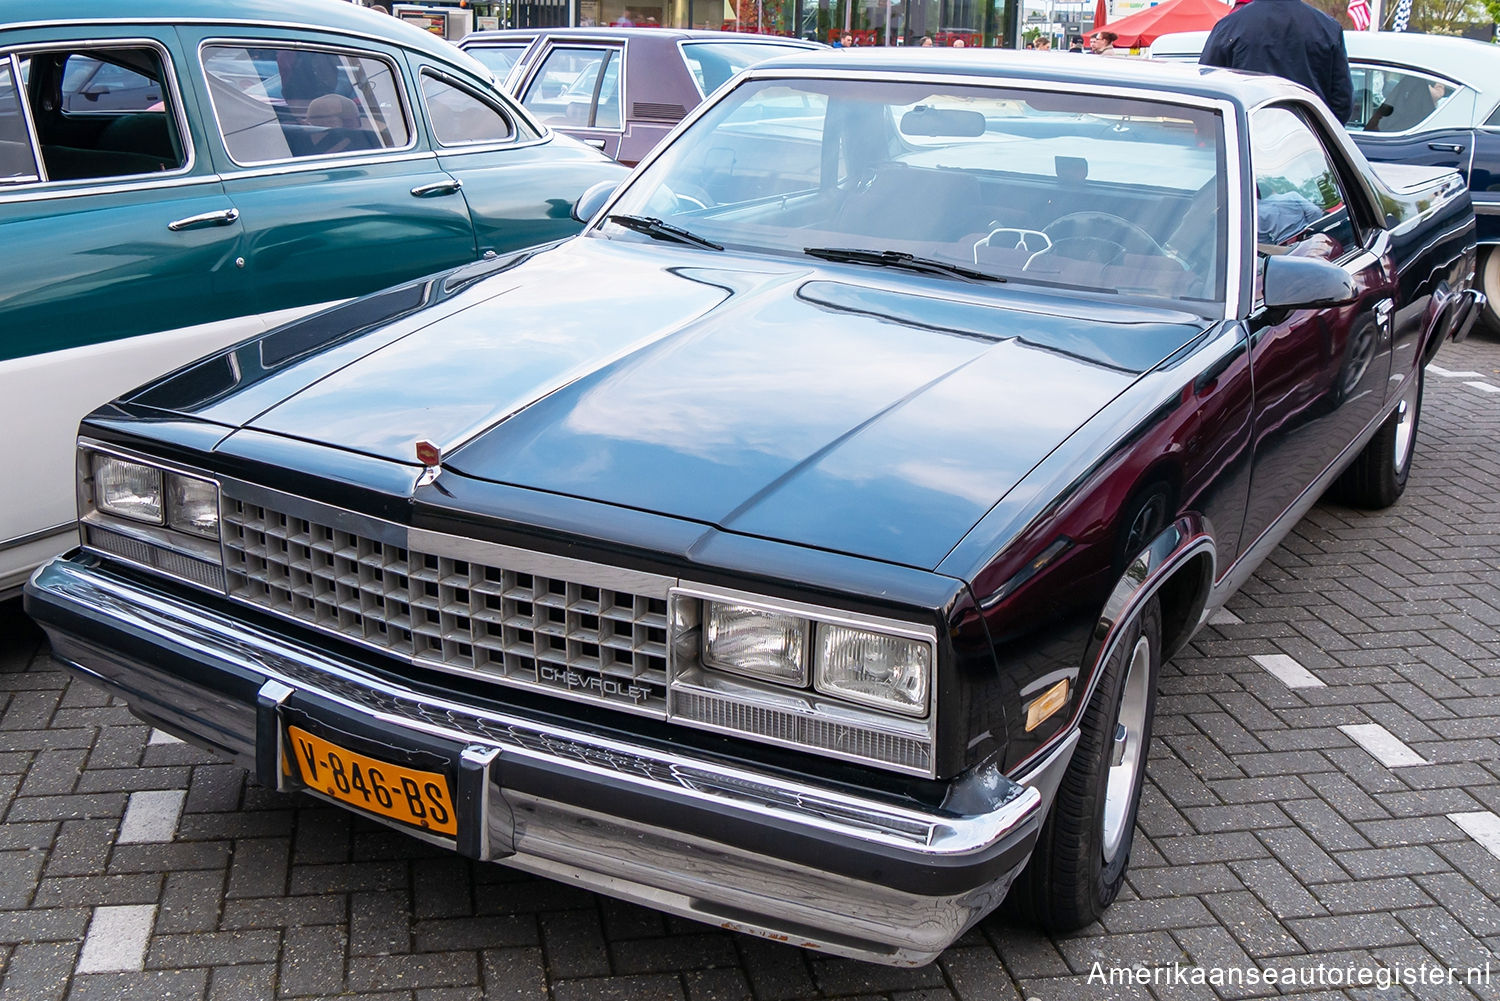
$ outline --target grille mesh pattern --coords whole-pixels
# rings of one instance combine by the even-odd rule
[[[512,683],[558,689],[580,697],[664,713],[666,684],[666,607],[665,600],[417,551],[226,497],[221,508],[229,594],[308,624],[430,667]]]

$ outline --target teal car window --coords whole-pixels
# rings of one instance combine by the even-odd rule
[[[71,181],[153,175],[180,169],[187,165],[187,148],[171,98],[164,54],[153,46],[137,45],[114,48],[53,48],[27,53],[19,57],[20,73],[38,139],[45,181]],[[71,110],[69,94],[87,107],[86,111]],[[107,70],[106,81],[91,91],[92,81]]]
[[[0,62],[0,184],[33,181],[39,178],[35,153],[31,144],[18,94],[11,61]]]
[[[510,139],[514,133],[510,120],[493,106],[466,91],[428,73],[423,73],[421,79],[423,94],[434,136],[441,145],[448,146],[497,142]]]
[[[413,139],[403,100],[400,72],[384,57],[331,50],[217,45],[204,48],[202,62],[219,131],[232,160],[243,165],[407,147]]]

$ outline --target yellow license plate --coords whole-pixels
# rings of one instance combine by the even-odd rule
[[[290,749],[305,784],[340,802],[424,829],[456,836],[456,820],[447,781],[441,774],[411,769],[358,754],[294,726],[289,726]]]

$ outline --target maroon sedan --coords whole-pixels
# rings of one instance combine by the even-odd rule
[[[636,164],[698,103],[742,69],[775,56],[822,46],[817,43],[779,37],[728,32],[639,27],[578,28],[496,30],[469,34],[459,45],[487,66],[541,123],[585,142],[628,165]]]

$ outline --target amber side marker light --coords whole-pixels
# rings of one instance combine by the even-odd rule
[[[1060,681],[1030,703],[1027,711],[1025,731],[1029,732],[1035,729],[1051,716],[1067,704],[1069,692],[1069,681],[1065,679]]]

